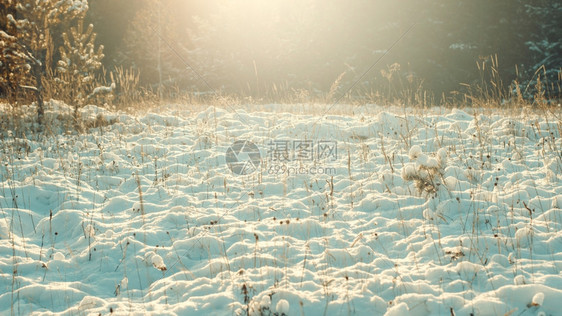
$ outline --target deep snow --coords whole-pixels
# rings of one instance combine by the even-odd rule
[[[501,315],[559,314],[562,297],[562,207],[560,122],[551,117],[531,114],[442,109],[420,110],[369,106],[356,107],[346,116],[343,105],[323,119],[319,116],[328,107],[265,105],[258,113],[210,107],[202,111],[190,111],[188,106],[163,108],[148,114],[134,115],[109,112],[93,106],[82,109],[83,116],[94,118],[99,113],[118,122],[83,134],[56,132],[45,138],[15,139],[9,131],[3,131],[0,176],[0,314],[109,313],[126,314],[231,315],[258,314],[317,315],[379,314],[396,315]],[[245,175],[234,174],[224,160],[228,149],[236,140],[252,141],[262,152],[257,171]],[[303,141],[313,149],[310,157],[298,156]],[[321,157],[318,148],[325,141],[332,155]],[[52,101],[56,111],[72,111],[64,105]],[[239,154],[238,159],[251,160],[251,156]],[[296,114],[305,107],[308,114]]]

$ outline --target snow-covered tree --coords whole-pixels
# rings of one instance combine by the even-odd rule
[[[79,17],[83,17],[88,9],[87,0],[20,0],[16,1],[12,0],[6,0],[9,5],[14,6],[15,10],[15,15],[9,12],[6,16],[7,23],[5,35],[2,37],[13,37],[13,47],[17,48],[15,54],[25,61],[24,68],[29,68],[33,81],[33,86],[23,86],[26,88],[32,89],[36,96],[38,116],[38,122],[42,123],[44,113],[43,100],[43,81],[46,70],[46,65],[49,65],[53,55],[53,42],[51,33],[54,28],[63,22],[67,22]]]
[[[528,47],[531,53],[532,59],[532,63],[526,70],[526,77],[533,79],[526,83],[526,87],[521,84],[522,90],[527,90],[528,94],[538,97],[540,93],[536,86],[541,81],[545,86],[547,95],[541,96],[549,99],[556,98],[557,92],[560,99],[560,87],[556,92],[550,84],[557,82],[561,72],[562,58],[562,38],[560,35],[562,32],[562,25],[559,20],[562,15],[562,4],[558,1],[540,1],[537,3],[531,3],[525,4],[525,12],[528,17],[528,21],[532,21],[529,34],[525,43]]]
[[[59,48],[60,52],[60,59],[57,64],[57,82],[66,86],[71,84],[73,89],[70,89],[69,101],[74,107],[75,119],[78,115],[78,108],[84,105],[88,98],[94,90],[93,84],[95,81],[94,77],[95,73],[102,65],[101,61],[104,57],[102,44],[96,49],[94,44],[96,35],[93,31],[93,25],[91,24],[84,30],[83,21],[79,20],[76,27],[71,27],[70,32],[62,34],[64,44]]]
[[[16,37],[10,35],[4,31],[0,31],[0,90],[5,97],[12,103],[15,102],[19,88],[29,83],[25,81],[27,80],[30,69],[30,65],[28,64],[24,54],[22,54],[19,48]]]

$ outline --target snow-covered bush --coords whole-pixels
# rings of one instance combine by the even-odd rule
[[[406,181],[413,181],[417,190],[421,194],[435,194],[438,190],[442,182],[442,177],[447,161],[447,151],[442,148],[432,155],[428,155],[424,154],[420,146],[415,145],[410,148],[409,153],[410,163],[405,164],[401,173],[402,178]]]

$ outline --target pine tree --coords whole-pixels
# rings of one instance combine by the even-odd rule
[[[27,81],[30,70],[30,66],[26,61],[25,56],[20,53],[17,43],[17,38],[8,34],[4,31],[0,31],[0,89],[2,93],[11,103],[15,103],[17,96],[20,87],[29,84]]]
[[[3,31],[7,29],[7,14],[11,13],[15,13],[15,3],[8,2],[0,4],[0,95],[8,99],[11,104],[15,103],[16,98],[20,85],[26,85],[25,78],[29,71],[29,66],[26,62],[24,57],[19,53],[17,43],[17,38]]]
[[[562,72],[562,36],[562,25],[559,20],[562,15],[562,4],[557,1],[548,0],[525,4],[524,7],[528,23],[527,28],[530,30],[525,42],[531,54],[531,64],[527,66],[524,70],[526,78],[531,78],[520,86],[523,91],[527,91],[527,96],[540,96],[541,92],[537,88],[537,84],[541,83],[545,84],[546,91],[541,91],[547,95],[542,96],[550,99],[561,98],[560,86],[558,82]]]
[[[79,20],[76,27],[71,27],[70,33],[63,33],[63,46],[59,47],[60,53],[60,59],[57,64],[57,82],[66,85],[72,85],[71,93],[69,101],[74,107],[74,114],[76,121],[78,118],[78,109],[91,97],[93,92],[94,74],[102,65],[101,61],[104,57],[102,44],[96,50],[94,44],[96,35],[93,31],[93,26],[91,23],[84,31],[83,21]]]
[[[43,81],[47,67],[52,59],[53,53],[53,44],[51,30],[55,27],[63,22],[70,21],[78,17],[83,17],[88,9],[87,0],[46,0],[42,1],[30,0],[7,0],[9,5],[15,5],[16,16],[10,13],[6,14],[7,24],[7,30],[6,34],[14,39],[12,47],[16,47],[16,53],[25,63],[24,68],[29,68],[31,77],[33,78],[34,86],[21,86],[33,90],[36,98],[37,106],[38,123],[42,124],[44,114],[43,95]]]

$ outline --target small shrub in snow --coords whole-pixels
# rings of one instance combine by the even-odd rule
[[[402,170],[401,176],[406,181],[413,181],[418,192],[428,194],[434,194],[438,191],[439,187],[442,183],[441,179],[447,162],[447,153],[445,149],[441,148],[434,154],[430,156],[424,154],[419,145],[415,145],[410,148],[409,155],[411,162],[405,165]]]
[[[157,254],[154,254],[151,259],[153,266],[159,270],[164,271],[168,270],[167,269],[166,265],[165,265],[161,256]]]
[[[282,314],[288,315],[290,307],[290,305],[288,301],[284,299],[280,299],[276,305],[276,310],[279,315],[284,315]]]
[[[527,284],[527,282],[524,276],[522,275],[518,275],[514,277],[514,284],[517,285],[522,285]]]
[[[270,296],[266,295],[264,295],[261,300],[260,302],[260,306],[263,308],[264,307],[269,308],[271,303],[271,299]]]
[[[543,304],[544,300],[544,294],[541,292],[539,292],[534,295],[530,304],[528,305],[533,306],[539,306]]]
[[[409,152],[409,156],[410,160],[416,160],[423,152],[420,146],[418,145],[414,145],[410,148]]]

